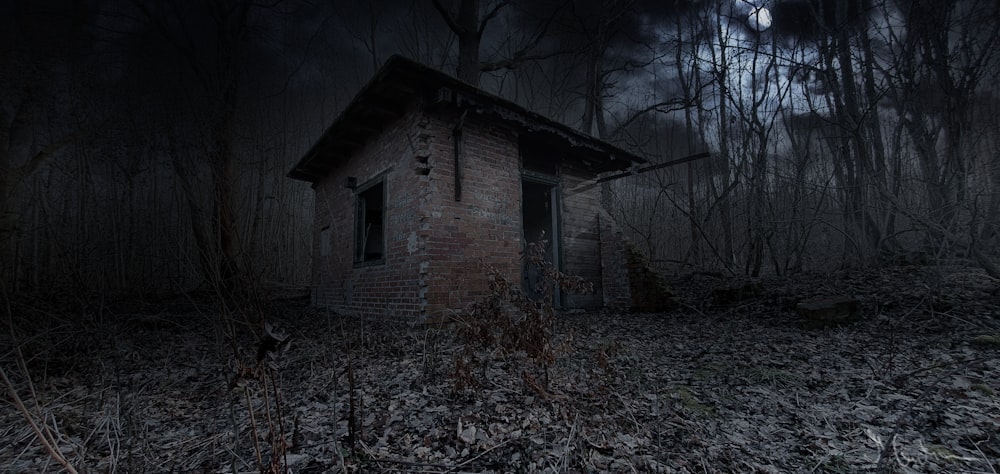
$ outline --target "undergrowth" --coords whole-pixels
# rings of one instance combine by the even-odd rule
[[[593,284],[580,277],[568,275],[560,271],[545,255],[546,240],[529,243],[523,256],[525,269],[536,272],[539,277],[528,293],[519,281],[515,281],[492,265],[484,263],[489,285],[487,293],[468,307],[465,313],[456,317],[459,324],[457,336],[462,346],[455,358],[454,388],[457,392],[478,387],[488,378],[488,370],[497,355],[505,356],[508,362],[508,370],[519,371],[526,387],[544,397],[548,396],[549,369],[556,360],[558,349],[554,343],[554,326],[556,314],[555,290],[579,294],[593,292]]]

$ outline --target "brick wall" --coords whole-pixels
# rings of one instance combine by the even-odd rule
[[[452,131],[460,116],[448,108],[428,112],[415,103],[404,118],[392,123],[315,185],[316,200],[313,303],[344,313],[396,318],[417,322],[449,318],[488,291],[487,264],[495,267],[519,285],[521,275],[522,227],[521,218],[521,170],[517,133],[470,113],[463,123],[462,200],[455,200],[455,157]],[[599,186],[581,186],[592,177],[588,172],[565,165],[562,169],[561,219],[563,271],[594,282],[596,294],[566,296],[568,307],[628,306],[629,296],[626,256],[620,234],[607,226],[614,223],[601,211]],[[354,177],[361,186],[383,173],[386,190],[386,263],[356,267],[353,261],[355,191],[345,187],[347,177]],[[321,249],[331,249],[325,256]]]
[[[516,137],[512,131],[487,122],[476,116],[468,116],[463,124],[462,189],[461,201],[455,201],[455,160],[452,131],[459,118],[455,113],[427,114],[425,127],[429,151],[429,182],[431,201],[421,219],[421,226],[427,233],[428,264],[426,270],[426,316],[431,319],[447,318],[452,313],[461,311],[488,290],[488,280],[484,264],[492,265],[512,278],[520,279],[519,253],[521,249],[520,178]]]
[[[424,112],[416,109],[404,119],[396,122],[316,184],[317,208],[315,226],[313,303],[346,313],[399,318],[415,321],[447,318],[486,292],[489,284],[484,263],[494,266],[517,281],[520,275],[519,254],[521,250],[520,183],[516,137],[511,131],[470,115],[463,126],[462,201],[455,201],[455,174],[452,129],[458,120],[457,114]],[[349,175],[362,184],[385,171],[387,260],[384,265],[354,266],[354,192],[343,185]],[[322,229],[330,225],[331,255],[320,255]]]
[[[654,312],[666,310],[675,305],[675,295],[661,275],[654,271],[645,256],[626,238],[609,213],[603,210],[600,214],[601,263],[603,270],[602,279],[604,286],[604,303],[607,308],[614,310],[629,310],[643,312]]]
[[[619,311],[629,309],[631,305],[631,296],[628,269],[628,257],[625,245],[625,237],[613,218],[608,212],[601,210],[599,214],[600,250],[600,261],[602,269],[602,289],[604,306],[609,309]]]
[[[332,308],[341,313],[405,318],[410,319],[421,316],[424,306],[421,297],[421,269],[426,259],[419,227],[420,206],[427,201],[428,182],[418,145],[421,114],[409,114],[403,119],[395,122],[333,170],[330,175],[315,184],[316,200],[313,275],[313,304]],[[386,260],[384,264],[356,267],[353,261],[355,241],[355,192],[344,185],[348,177],[353,177],[362,185],[384,172],[384,182],[386,194],[385,211]],[[322,255],[322,228],[329,226],[329,255]]]
[[[595,292],[588,295],[568,294],[564,299],[566,306],[573,308],[598,308],[604,305],[601,259],[601,247],[598,215],[601,210],[600,199],[600,187],[591,185],[593,177],[591,173],[568,166],[563,166],[561,171],[562,179],[562,220],[563,270],[567,275],[579,276],[593,283]]]

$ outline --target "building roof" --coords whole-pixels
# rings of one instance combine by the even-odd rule
[[[592,136],[585,134],[497,96],[486,92],[441,72],[401,56],[392,56],[346,107],[334,122],[288,174],[291,178],[313,182],[325,177],[336,164],[346,159],[374,135],[381,133],[390,122],[403,116],[411,102],[422,96],[432,107],[456,107],[469,113],[492,118],[513,126],[521,133],[540,141],[568,147],[572,152],[573,157],[595,172],[622,170],[630,168],[633,163],[645,163],[645,159]]]

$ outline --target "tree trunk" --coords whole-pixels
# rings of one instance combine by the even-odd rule
[[[588,134],[592,134],[597,108],[598,95],[600,94],[599,79],[600,75],[599,70],[600,57],[591,56],[587,59],[584,89],[584,109],[581,122],[581,132]]]
[[[872,176],[875,186],[889,189],[890,181],[888,174],[888,160],[884,135],[882,131],[882,113],[878,106],[881,96],[876,87],[874,54],[872,49],[870,33],[868,29],[864,29],[859,34],[863,58],[863,76],[866,105],[869,142],[871,146]],[[898,246],[895,242],[895,215],[890,206],[879,205],[876,218],[879,238],[877,251],[881,254],[894,252]]]
[[[457,78],[478,88],[480,75],[480,46],[482,33],[479,29],[479,0],[461,0],[457,21],[462,30],[457,33],[459,41],[459,49],[457,71]]]
[[[218,272],[220,283],[226,294],[230,294],[237,289],[242,275],[239,263],[240,245],[237,217],[234,207],[233,184],[237,178],[235,171],[235,157],[232,149],[234,128],[236,119],[236,104],[238,85],[238,80],[233,79],[226,87],[220,115],[214,135],[214,146],[210,154],[213,167],[213,173],[216,201],[219,260]]]
[[[728,73],[728,61],[724,44],[716,55],[715,48],[710,48],[712,54],[713,66],[719,90],[719,118],[719,135],[720,157],[717,162],[722,164],[723,168],[718,174],[712,169],[712,176],[721,176],[726,188],[718,198],[718,204],[723,235],[723,265],[730,270],[735,262],[735,246],[733,230],[732,211],[728,188],[731,177],[730,160],[732,154],[729,141],[731,137],[729,104]],[[722,25],[722,19],[718,18],[716,22],[716,33],[722,36],[725,30]]]
[[[8,116],[4,107],[0,106],[0,284],[7,282],[17,283],[19,277],[17,240],[20,236],[18,227],[21,217],[21,209],[25,199],[23,185],[39,168],[69,144],[86,136],[92,130],[88,129],[78,129],[54,140],[37,152],[31,149],[31,143],[36,137],[34,128],[35,124],[29,122],[30,109],[36,106],[27,90],[24,97],[14,108],[14,116]],[[23,137],[24,143],[18,142],[18,137]]]
[[[456,70],[457,78],[471,85],[478,87],[480,75],[480,51],[481,41],[485,24],[504,4],[502,3],[493,10],[482,24],[480,24],[480,0],[460,0],[457,15],[453,15],[439,0],[434,0],[433,5],[458,40],[458,62]]]
[[[10,283],[14,286],[17,278],[16,271],[17,266],[15,260],[16,251],[17,227],[19,216],[20,204],[15,201],[16,195],[13,190],[16,173],[7,166],[0,166],[0,285]],[[0,162],[5,161],[2,153],[0,153]]]

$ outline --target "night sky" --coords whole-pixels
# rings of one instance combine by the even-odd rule
[[[216,101],[227,80],[238,79],[240,105],[250,108],[277,94],[303,101],[312,113],[328,118],[367,80],[374,68],[392,54],[403,54],[453,73],[455,40],[429,2],[399,1],[369,1],[307,2],[294,0],[251,4],[244,10],[238,1],[189,2],[176,0],[163,2],[60,0],[7,1],[0,5],[4,39],[3,54],[5,91],[23,89],[26,85],[56,101],[130,102],[161,109],[178,105],[177,95],[188,96],[188,102]],[[844,26],[833,15],[836,1],[660,1],[610,2],[545,0],[528,2],[513,1],[486,28],[481,52],[483,61],[501,59],[523,39],[544,27],[544,38],[533,52],[543,57],[581,40],[581,28],[598,23],[609,10],[620,14],[609,41],[619,56],[637,55],[655,39],[654,28],[675,28],[677,15],[721,16],[748,35],[789,40],[811,39]],[[871,7],[866,0],[850,0],[847,25],[863,24]],[[483,88],[501,88],[509,69],[484,73]],[[765,12],[772,22],[766,27],[749,21],[753,12]],[[72,91],[64,82],[76,82],[81,91]],[[629,7],[617,12],[614,7],[625,2]]]

